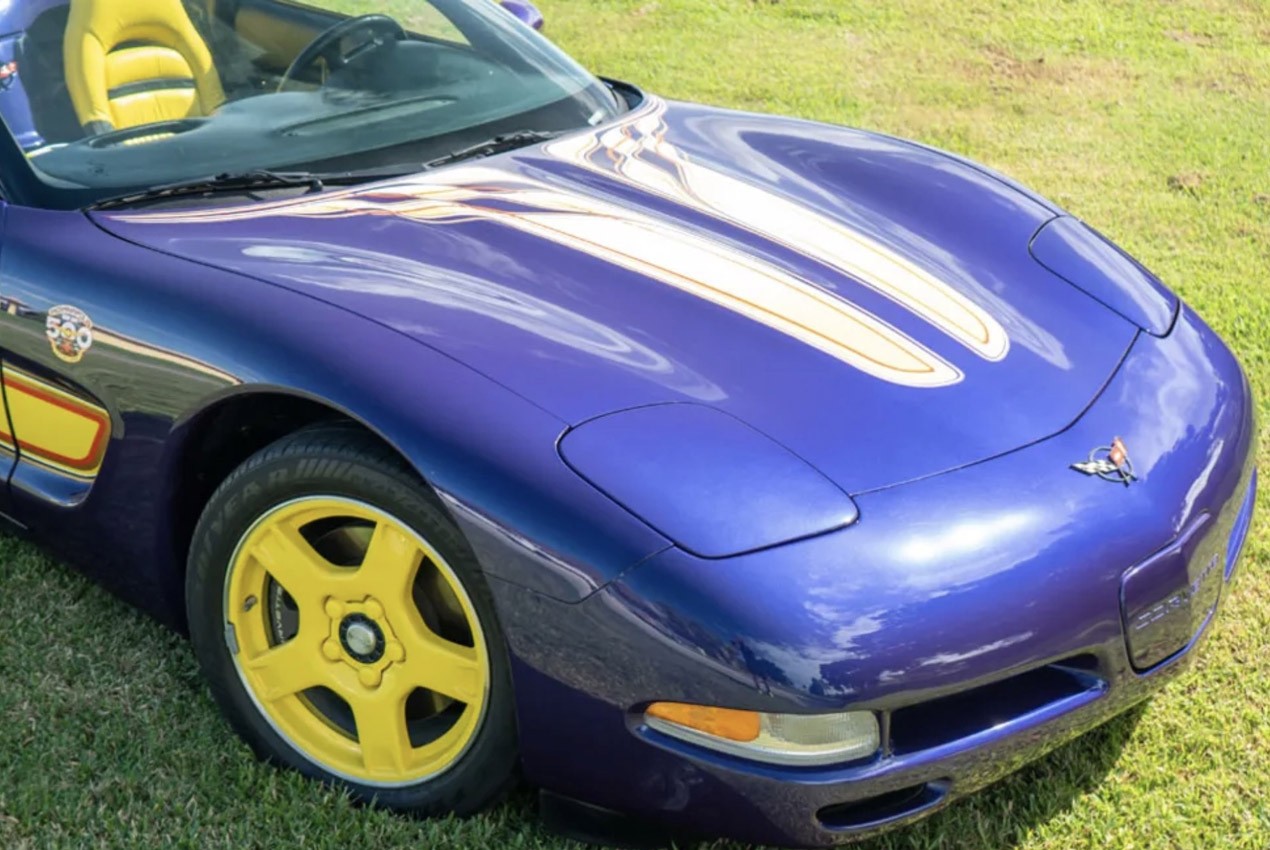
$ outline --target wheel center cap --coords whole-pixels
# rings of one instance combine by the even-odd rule
[[[393,665],[405,660],[405,649],[396,637],[383,605],[369,596],[359,601],[328,598],[323,605],[330,633],[321,646],[322,655],[332,664],[345,664],[353,668],[362,687],[373,690],[379,687],[387,670]]]
[[[385,649],[385,640],[383,632],[374,621],[362,614],[356,613],[343,618],[339,628],[339,636],[344,649],[350,656],[361,663],[372,664],[378,661],[383,657]]]

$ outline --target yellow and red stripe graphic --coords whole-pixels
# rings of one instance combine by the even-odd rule
[[[111,431],[110,417],[107,410],[45,382],[6,366],[3,371],[4,393],[0,400],[0,447],[19,453],[22,459],[71,477],[92,480],[100,470]]]

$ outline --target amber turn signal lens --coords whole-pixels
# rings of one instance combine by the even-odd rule
[[[872,711],[851,711],[806,715],[767,713],[659,701],[645,709],[645,723],[654,732],[727,754],[773,764],[800,766],[844,764],[872,757],[878,753],[881,742],[881,731],[877,717]]]
[[[759,713],[748,711],[665,702],[651,704],[646,711],[646,715],[719,738],[741,742],[750,742],[757,739],[761,730],[761,718]]]

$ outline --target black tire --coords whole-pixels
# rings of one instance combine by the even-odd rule
[[[512,688],[506,647],[488,587],[470,547],[433,492],[395,454],[359,428],[329,424],[297,432],[259,451],[228,476],[210,499],[193,535],[186,581],[186,603],[193,647],[216,702],[234,729],[262,760],[296,770],[323,783],[347,790],[355,800],[418,816],[469,815],[487,809],[513,786],[518,759]],[[408,786],[389,787],[361,784],[328,771],[277,732],[253,699],[240,676],[226,636],[226,577],[240,542],[257,521],[279,505],[310,496],[330,496],[363,502],[387,513],[411,528],[443,557],[466,591],[484,634],[489,663],[489,682],[483,719],[461,756],[441,773]]]

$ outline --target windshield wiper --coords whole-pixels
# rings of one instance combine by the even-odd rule
[[[555,139],[570,131],[546,131],[524,130],[500,135],[479,143],[471,145],[411,168],[393,167],[321,174],[309,172],[280,172],[262,169],[233,174],[225,174],[162,185],[139,191],[100,200],[86,207],[93,210],[102,210],[161,200],[228,192],[275,188],[308,187],[308,194],[320,192],[329,185],[345,185],[403,176],[463,161],[492,155]]]
[[[465,147],[429,161],[415,164],[401,164],[375,167],[351,171],[322,173],[313,175],[328,186],[347,185],[406,177],[458,162],[492,155],[556,139],[570,131],[520,131],[513,133],[500,135],[479,143]]]
[[[325,188],[323,180],[319,175],[306,172],[277,172],[264,169],[234,174],[226,174],[161,185],[140,191],[99,200],[87,208],[96,210],[110,209],[138,203],[182,197],[259,189],[308,187],[308,193],[320,192]]]
[[[539,143],[554,140],[569,131],[545,131],[525,130],[500,135],[476,144],[465,147],[423,164],[423,169],[428,170],[466,160],[489,156]]]

